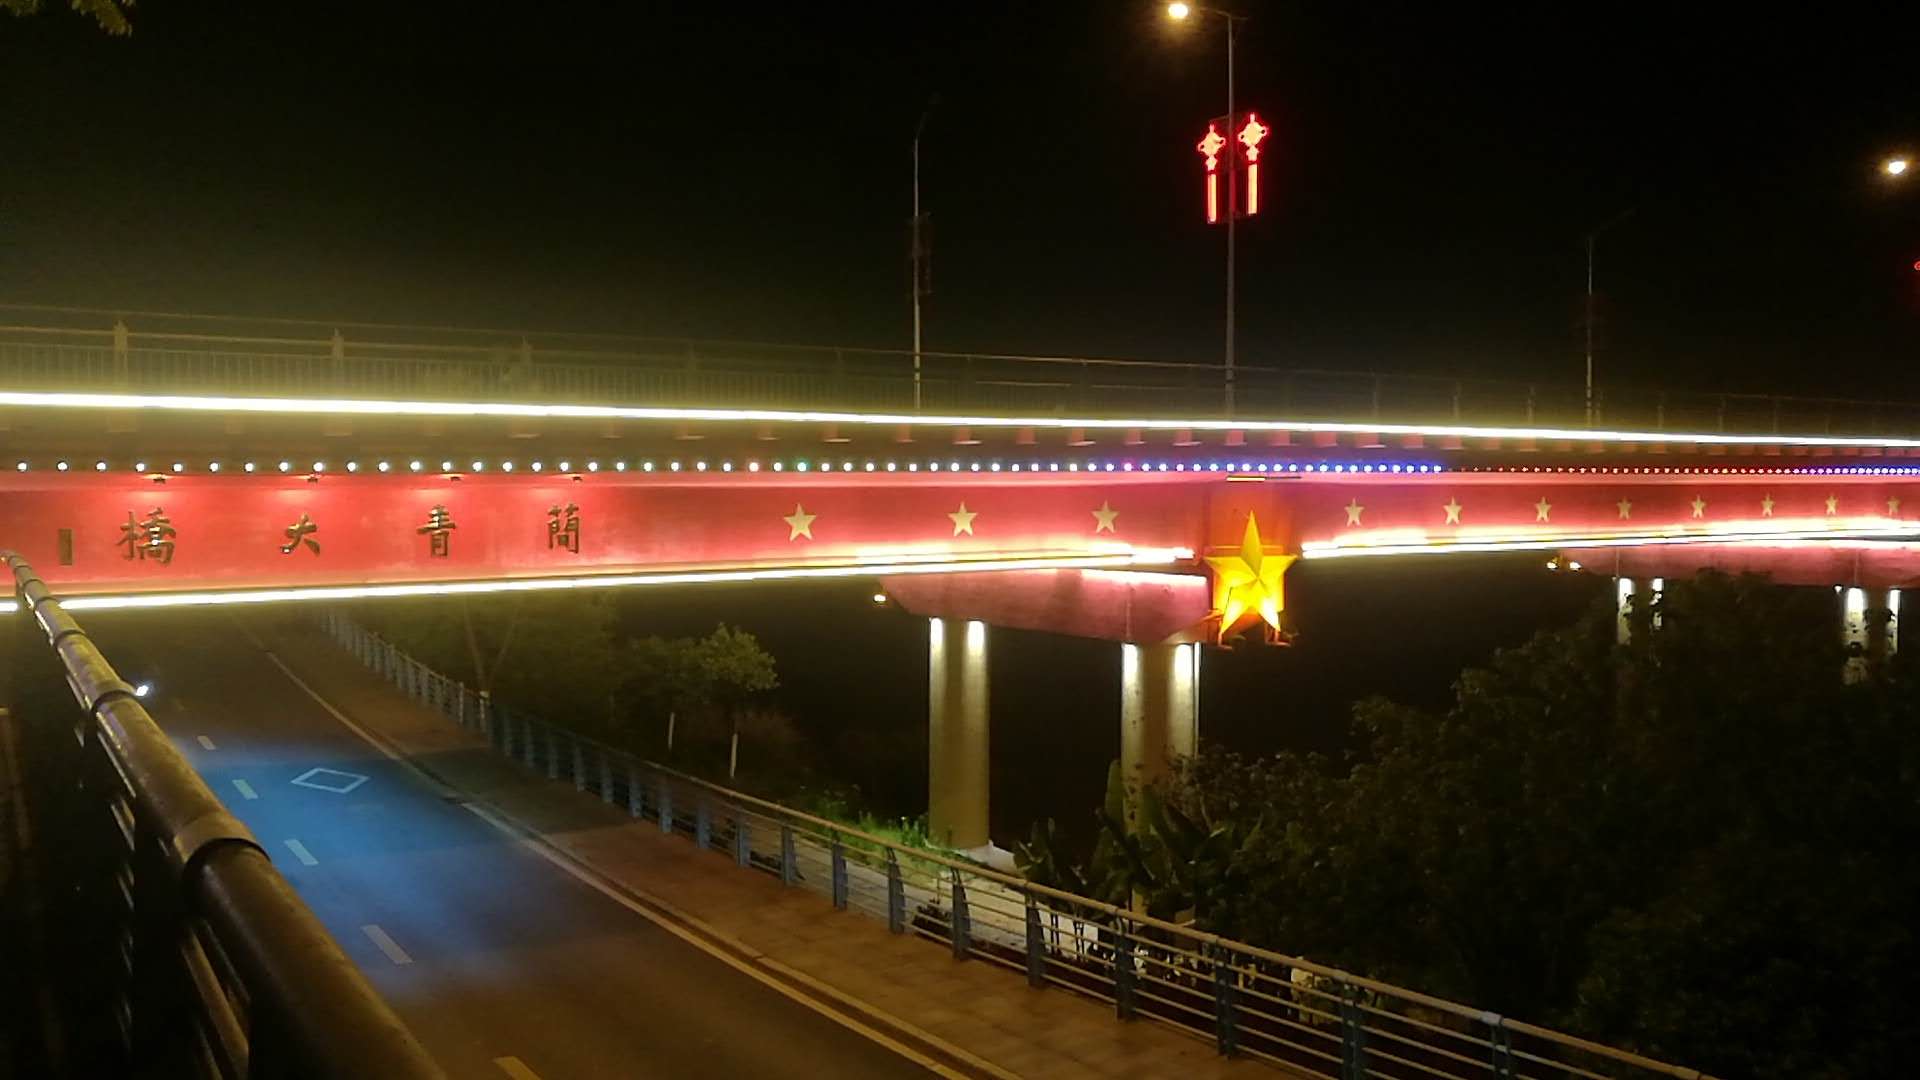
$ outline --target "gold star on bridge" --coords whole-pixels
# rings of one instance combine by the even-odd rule
[[[1889,496],[1887,500],[1887,512],[1890,517],[1898,517],[1901,500],[1896,496]]]
[[[1830,516],[1837,514],[1838,497],[1829,493],[1825,500],[1825,513]]]
[[[1763,498],[1761,503],[1762,517],[1773,517],[1773,509],[1775,502],[1768,492]]]
[[[1365,508],[1357,503],[1356,497],[1344,508],[1347,518],[1346,522],[1347,526],[1357,526],[1361,524],[1361,516]]]
[[[789,541],[800,538],[813,539],[811,532],[811,526],[818,515],[806,513],[800,504],[796,503],[794,513],[783,518],[784,522],[789,525],[790,530]]]
[[[1551,505],[1544,496],[1533,506],[1536,511],[1536,522],[1548,522],[1551,509]]]
[[[1264,552],[1254,515],[1249,514],[1241,549],[1236,555],[1208,556],[1206,561],[1215,573],[1214,609],[1220,616],[1220,635],[1223,640],[1249,612],[1255,612],[1277,635],[1280,630],[1280,613],[1284,606],[1283,574],[1297,556],[1268,554]]]
[[[1450,496],[1449,502],[1441,507],[1445,513],[1445,524],[1457,525],[1461,523],[1460,515],[1463,508],[1454,497]]]
[[[1632,507],[1631,500],[1623,497],[1616,504],[1619,520],[1630,520]]]
[[[1697,494],[1690,504],[1693,518],[1703,518],[1707,503],[1705,499]]]
[[[974,535],[973,521],[978,512],[968,510],[963,500],[959,506],[958,510],[947,514],[953,523],[953,536],[958,536],[964,533],[968,535]]]
[[[1103,500],[1103,504],[1100,508],[1090,512],[1096,520],[1096,534],[1103,532],[1116,533],[1115,522],[1119,513],[1111,508],[1108,501]]]

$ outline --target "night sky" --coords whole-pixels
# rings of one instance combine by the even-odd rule
[[[142,0],[132,39],[109,39],[53,0],[39,19],[0,19],[0,301],[878,345],[907,343],[908,139],[929,95],[941,95],[925,140],[926,196],[936,232],[929,348],[1218,359],[1222,240],[1200,220],[1198,135],[1225,104],[1219,26],[1171,31],[1157,3],[454,5]],[[1577,379],[1583,232],[1632,207],[1600,246],[1605,314],[1602,380],[1920,396],[1911,364],[1920,330],[1920,176],[1902,190],[1874,172],[1885,151],[1920,150],[1913,26],[1884,5],[1842,5],[1784,20],[1723,4],[1675,17],[1671,5],[1547,6],[1248,3],[1240,51],[1241,99],[1274,125],[1267,216],[1242,232],[1242,362]]]

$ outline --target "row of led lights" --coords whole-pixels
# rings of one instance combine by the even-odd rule
[[[1840,466],[1824,467],[1802,466],[1668,466],[1664,467],[1632,466],[1479,466],[1456,468],[1460,472],[1505,473],[1618,474],[1649,475],[1678,474],[1701,475],[1790,474],[1795,475],[1920,475],[1920,466]]]
[[[1440,473],[1446,467],[1431,463],[1375,463],[1221,462],[1128,462],[1015,463],[1004,465],[1000,462],[927,462],[926,472],[974,472],[1210,472],[1296,474],[1353,473],[1410,474]],[[858,467],[853,461],[812,463],[803,459],[792,464],[793,472],[920,472],[920,462],[868,461]],[[429,471],[427,463],[417,459],[404,463],[409,472]],[[329,470],[325,461],[316,461],[300,472],[320,473]],[[489,468],[485,460],[472,460],[465,471],[482,472]],[[444,460],[437,471],[444,473],[462,471],[454,461]],[[275,469],[282,473],[297,471],[293,461],[279,460]],[[373,466],[379,473],[391,472],[397,465],[382,459]],[[516,472],[516,463],[510,460],[497,464],[499,472]],[[694,472],[710,471],[709,463],[701,459],[690,464]],[[158,472],[142,460],[132,466],[137,473]],[[649,460],[634,464],[639,471],[655,472],[655,463]],[[610,464],[612,471],[627,472],[630,464],[623,459]],[[343,464],[349,474],[361,471],[360,462],[351,459]],[[787,464],[776,460],[766,467],[774,473],[787,471]],[[255,473],[262,467],[248,460],[241,465],[242,472]],[[555,471],[573,474],[571,461],[561,460]],[[603,468],[599,461],[587,461],[584,471],[597,473]],[[671,472],[683,471],[683,462],[674,459],[664,467]],[[71,471],[72,463],[62,459],[53,466],[59,472]],[[187,464],[177,461],[170,464],[171,473],[185,473]],[[758,472],[763,468],[758,461],[748,461],[743,471]],[[529,472],[545,472],[544,461],[530,462]],[[207,472],[222,472],[222,463],[214,460],[206,465]],[[734,462],[722,461],[717,471],[736,472]],[[107,472],[110,464],[103,460],[94,462],[94,471]],[[30,461],[16,461],[16,471],[30,471]]]

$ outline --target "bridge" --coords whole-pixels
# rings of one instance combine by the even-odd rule
[[[1871,651],[1893,649],[1898,637],[1867,611],[1894,612],[1920,560],[1920,410],[1895,405],[1764,396],[1608,395],[1594,417],[1571,413],[1576,395],[1512,384],[1317,372],[1244,372],[1238,415],[1210,413],[1218,373],[1205,366],[1086,359],[925,354],[917,377],[905,354],[687,342],[455,341],[425,330],[378,341],[291,325],[271,335],[66,324],[0,327],[0,542],[34,567],[67,612],[308,604],[355,598],[676,586],[775,579],[873,577],[898,605],[929,620],[930,827],[942,842],[987,860],[987,624],[1111,640],[1122,652],[1122,762],[1132,785],[1153,783],[1197,738],[1197,673],[1205,647],[1249,635],[1282,645],[1290,634],[1285,582],[1327,560],[1367,559],[1385,572],[1414,572],[1432,558],[1516,550],[1619,579],[1623,633],[1636,632],[1634,597],[1702,567],[1766,571],[1783,584],[1837,589],[1835,625]],[[593,777],[574,757],[576,785]]]

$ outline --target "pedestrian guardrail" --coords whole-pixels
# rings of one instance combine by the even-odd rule
[[[3,551],[20,607],[11,674],[16,704],[44,688],[23,686],[30,673],[61,674],[81,710],[69,721],[48,714],[66,703],[42,694],[11,718],[28,743],[29,799],[39,846],[60,845],[44,869],[55,877],[43,891],[59,921],[58,963],[80,1006],[68,1021],[66,1068],[74,1075],[145,1075],[222,1077],[436,1078],[443,1074],[281,876],[247,828],[224,807],[156,725],[130,688],[22,558]]]
[[[0,389],[262,397],[343,398],[825,410],[937,415],[1197,419],[1223,414],[1223,365],[1107,358],[937,352],[911,351],[854,347],[581,335],[514,336],[451,331],[404,335],[405,328],[383,328],[401,340],[286,331],[280,336],[137,330],[101,325],[0,326]],[[1236,416],[1285,420],[1608,428],[1657,431],[1814,435],[1910,434],[1920,429],[1920,403],[1760,394],[1675,392],[1614,386],[1597,388],[1592,414],[1580,385],[1242,364],[1236,370]]]
[[[907,846],[693,777],[490,701],[488,697],[434,670],[335,610],[320,616],[325,631],[364,665],[424,706],[485,739],[494,750],[535,772],[730,859],[738,866],[823,895],[836,909],[857,911],[884,921],[892,932],[921,936],[964,958],[1004,967],[1036,988],[1049,987],[1103,1001],[1123,1020],[1157,1021],[1212,1040],[1220,1053],[1261,1059],[1307,1075],[1353,1080],[1555,1080],[1662,1077],[1707,1080],[1702,1074],[1501,1016],[1026,881],[947,854]]]

